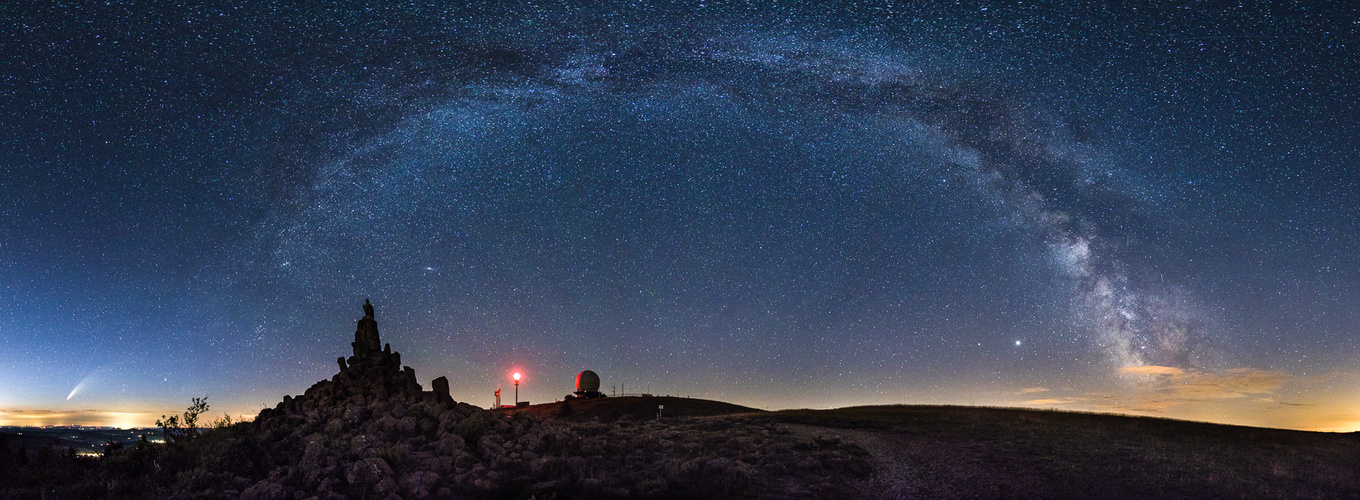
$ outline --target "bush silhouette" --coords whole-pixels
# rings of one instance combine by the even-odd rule
[[[191,441],[199,435],[198,419],[200,415],[206,413],[209,407],[205,398],[193,398],[192,403],[183,414],[183,420],[178,416],[163,416],[155,424],[162,429],[167,443],[186,442]]]

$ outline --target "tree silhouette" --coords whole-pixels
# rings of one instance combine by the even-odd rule
[[[192,403],[183,414],[182,417],[174,415],[168,416],[163,415],[155,424],[161,428],[166,439],[167,443],[184,442],[190,442],[199,435],[198,419],[200,415],[206,413],[209,407],[205,398],[193,398]]]

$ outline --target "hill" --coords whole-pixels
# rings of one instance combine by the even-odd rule
[[[882,498],[1038,497],[1042,498],[1360,498],[1360,433],[1338,434],[1246,427],[1146,417],[1019,409],[942,406],[867,406],[827,410],[789,410],[769,413],[766,417],[806,433],[836,436],[867,449],[877,468],[869,482]]]
[[[445,377],[433,379],[430,392],[422,389],[413,370],[400,364],[400,354],[380,343],[372,309],[367,307],[352,341],[353,356],[337,359],[339,373],[263,411],[252,421],[197,433],[180,433],[164,445],[140,441],[100,457],[83,456],[55,445],[23,451],[0,445],[0,498],[386,499],[445,498],[789,498],[1354,498],[1360,495],[1360,435],[1287,431],[1124,416],[1012,409],[935,406],[882,406],[766,412],[718,401],[663,397],[620,397],[489,411],[452,400]]]
[[[52,447],[62,449],[72,449],[81,454],[100,454],[109,443],[121,443],[125,446],[133,445],[144,435],[154,436],[160,433],[160,429],[99,429],[68,427],[0,427],[0,442],[6,442],[16,451],[20,448],[36,450],[45,447]]]
[[[715,401],[680,398],[630,398],[574,401],[566,412],[560,402],[507,411],[572,422],[619,419],[656,420],[656,405],[663,404],[700,421],[706,418],[737,428],[747,425],[767,425],[815,443],[834,443],[864,450],[874,469],[861,487],[877,498],[1039,497],[1162,498],[1235,498],[1360,497],[1360,433],[1338,434],[1248,427],[1137,416],[1005,408],[909,405],[866,406],[824,410],[787,410],[768,412]]]
[[[664,396],[627,396],[589,399],[579,399],[515,408],[505,408],[492,411],[508,414],[524,413],[537,417],[576,422],[595,420],[602,422],[613,422],[621,418],[648,420],[727,415],[758,412],[764,411],[724,402],[701,399]]]
[[[811,441],[772,422],[725,420],[720,417],[674,417],[662,421],[635,419],[627,402],[577,406],[606,418],[575,421],[535,416],[540,409],[513,412],[489,411],[452,400],[446,378],[433,379],[429,392],[420,387],[413,369],[401,365],[401,355],[380,341],[372,307],[367,304],[351,343],[354,355],[337,359],[338,373],[262,412],[252,421],[198,433],[180,430],[164,445],[140,442],[97,459],[48,447],[21,456],[0,452],[0,498],[150,498],[245,499],[302,498],[334,499],[477,498],[794,498],[865,497],[863,487],[872,467],[863,448],[841,441]],[[750,409],[712,401],[672,403],[678,413],[711,415]]]

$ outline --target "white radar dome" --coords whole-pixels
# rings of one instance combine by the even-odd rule
[[[590,392],[599,390],[600,382],[599,376],[594,372],[590,370],[586,370],[579,373],[576,378],[576,392]]]

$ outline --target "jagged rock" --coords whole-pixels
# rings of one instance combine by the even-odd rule
[[[835,489],[842,478],[860,482],[872,468],[862,457],[869,453],[834,442],[804,446],[806,439],[776,428],[774,422],[669,419],[611,424],[543,421],[531,414],[494,412],[452,401],[446,376],[433,379],[431,392],[422,391],[412,368],[401,366],[396,352],[374,349],[377,331],[370,303],[355,339],[355,357],[337,359],[340,372],[311,386],[301,396],[287,396],[274,408],[263,409],[255,420],[212,431],[188,445],[158,448],[140,445],[126,454],[103,459],[109,467],[79,487],[53,496],[72,498],[307,498],[326,499],[503,498],[550,497],[562,499],[614,497],[671,498],[864,498],[854,487]],[[0,483],[0,498],[32,498],[34,490],[13,494]]]
[[[354,356],[361,359],[366,358],[369,353],[377,353],[381,348],[376,322],[372,316],[365,316],[358,321],[358,325],[355,334],[355,341],[352,343]]]
[[[400,353],[392,351],[391,345],[381,343],[371,301],[364,304],[365,316],[358,320],[352,347],[353,355],[348,358],[338,357],[339,372],[330,379],[318,382],[297,398],[287,396],[272,412],[265,410],[260,417],[263,421],[274,414],[310,415],[319,410],[361,406],[379,401],[434,402],[451,409],[457,404],[450,396],[447,379],[443,377],[437,379],[443,386],[427,393],[417,381],[414,369],[408,366],[402,366]]]
[[[432,391],[437,395],[446,397],[450,397],[450,387],[447,377],[441,376],[432,381]]]

